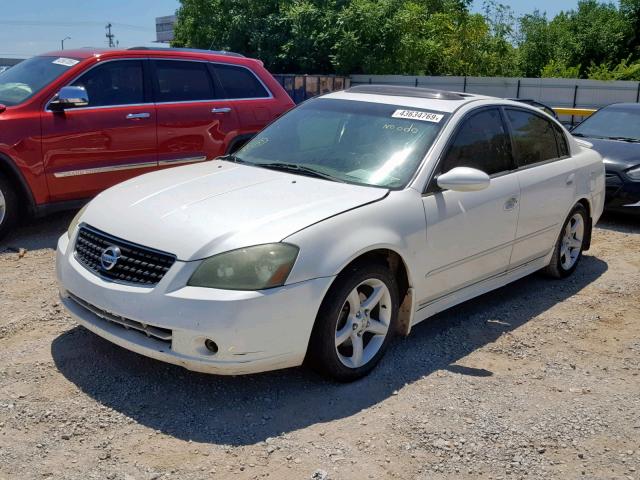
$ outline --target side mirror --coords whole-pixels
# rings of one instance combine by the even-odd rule
[[[477,169],[466,167],[457,167],[437,177],[437,185],[443,189],[463,192],[478,191],[488,188],[490,184],[490,179],[489,175],[482,171]]]
[[[61,89],[54,99],[50,102],[49,107],[52,111],[64,111],[65,109],[74,108],[89,106],[89,97],[85,88],[78,86],[66,86]]]

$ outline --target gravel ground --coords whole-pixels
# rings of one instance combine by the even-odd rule
[[[606,217],[594,232],[593,246],[572,278],[558,282],[534,275],[443,313],[416,327],[409,338],[396,340],[377,369],[370,377],[348,386],[330,383],[301,368],[245,377],[217,377],[193,373],[130,353],[75,325],[59,305],[54,277],[54,244],[73,215],[60,215],[26,225],[0,246],[0,479],[261,479],[449,479],[640,478],[640,219]]]

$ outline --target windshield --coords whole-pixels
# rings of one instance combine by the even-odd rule
[[[62,74],[71,67],[79,63],[78,59],[42,56],[28,59],[5,71],[0,74],[0,103],[9,106],[13,106],[23,102],[31,97]]]
[[[635,140],[640,140],[640,109],[619,107],[607,107],[600,110],[589,117],[574,129],[571,133],[578,136],[601,138],[615,138]]]
[[[237,161],[304,174],[317,172],[326,178],[344,182],[392,188],[403,188],[412,177],[445,121],[446,113],[413,109],[406,107],[357,101],[328,99],[317,99],[306,102],[282,117],[257,135],[235,155]]]

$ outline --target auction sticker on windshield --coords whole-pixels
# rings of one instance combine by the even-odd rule
[[[61,58],[58,58],[52,62],[54,64],[61,65],[69,67],[76,65],[80,61],[74,59],[59,57]]]
[[[439,123],[445,115],[421,111],[408,110],[398,109],[392,115],[393,118],[399,118],[430,122]]]

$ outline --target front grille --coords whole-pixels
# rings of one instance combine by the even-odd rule
[[[128,330],[133,330],[144,334],[148,337],[161,341],[170,345],[172,340],[172,330],[155,326],[153,326],[116,315],[93,305],[78,297],[70,292],[67,292],[71,299],[84,308],[100,318],[113,324],[118,325]]]
[[[175,261],[175,256],[167,253],[158,251],[122,240],[85,225],[80,228],[75,245],[75,252],[77,260],[85,267],[99,276],[118,282],[137,284],[143,286],[153,286],[157,284],[171,267]],[[117,247],[120,251],[121,255],[113,267],[108,270],[102,266],[101,258],[104,252],[109,247]]]

